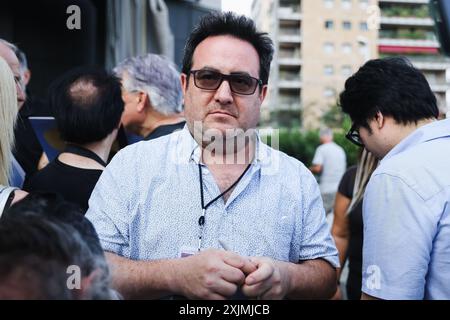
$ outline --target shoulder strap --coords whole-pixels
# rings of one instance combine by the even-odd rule
[[[8,209],[12,199],[10,199],[11,196],[15,190],[18,190],[18,188],[12,187],[0,186],[0,218],[7,209]]]

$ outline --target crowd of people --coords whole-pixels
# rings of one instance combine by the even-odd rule
[[[181,72],[166,58],[153,54],[127,58],[109,72],[99,68],[78,67],[65,73],[51,84],[44,103],[26,93],[26,86],[31,76],[25,54],[7,40],[0,40],[0,277],[0,299],[340,299],[343,295],[340,284],[341,268],[349,259],[349,272],[344,295],[351,299],[450,299],[449,243],[450,223],[450,173],[447,160],[450,156],[450,120],[440,120],[436,100],[424,76],[403,57],[370,60],[348,79],[338,100],[343,112],[350,116],[353,125],[346,137],[362,148],[357,165],[346,169],[346,154],[333,140],[333,132],[327,128],[321,130],[321,143],[309,169],[299,161],[263,143],[257,131],[261,106],[268,93],[270,66],[274,52],[272,41],[266,33],[258,32],[252,19],[228,12],[206,14],[191,33],[186,43]],[[57,157],[49,161],[35,137],[27,117],[45,113],[54,117],[65,147]],[[114,146],[127,133],[129,146]],[[331,229],[327,222],[329,212],[334,216]],[[141,142],[131,143],[132,136]],[[321,176],[319,184],[313,174]]]

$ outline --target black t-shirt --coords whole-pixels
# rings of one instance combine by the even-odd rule
[[[158,127],[145,138],[145,140],[150,140],[158,138],[172,133],[177,130],[185,128],[184,127],[186,122],[184,121],[174,124],[166,125],[162,125]]]
[[[56,158],[45,167],[34,175],[25,186],[24,189],[29,192],[46,192],[58,194],[68,201],[77,204],[86,212],[88,208],[88,201],[93,190],[99,178],[103,171],[101,170],[77,168],[63,163]]]
[[[349,275],[347,281],[347,288],[349,299],[354,299],[359,300],[361,295],[362,273],[362,258],[363,236],[363,228],[362,207],[363,201],[361,200],[356,205],[353,210],[349,212],[349,226],[350,236],[347,254],[349,261]],[[345,196],[351,199],[353,196],[353,190],[355,181],[357,166],[352,166],[347,170],[342,178],[338,188],[338,191]]]

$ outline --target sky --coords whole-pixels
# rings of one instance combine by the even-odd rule
[[[250,16],[251,12],[251,5],[253,0],[222,0],[222,11],[232,11],[249,16]]]

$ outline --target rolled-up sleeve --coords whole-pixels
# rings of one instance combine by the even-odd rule
[[[331,236],[330,229],[327,223],[319,188],[312,174],[308,171],[301,175],[302,179],[301,184],[302,188],[301,199],[303,211],[296,223],[297,234],[295,243],[298,250],[298,259],[301,261],[321,258],[329,262],[335,268],[339,267],[338,253],[334,241]]]
[[[98,234],[102,246],[105,251],[111,252],[125,257],[129,257],[129,232],[130,202],[134,188],[130,188],[130,180],[134,175],[130,172],[130,163],[126,161],[123,153],[119,152],[113,159],[103,172],[93,191],[89,201],[89,207],[86,216],[93,224]]]

